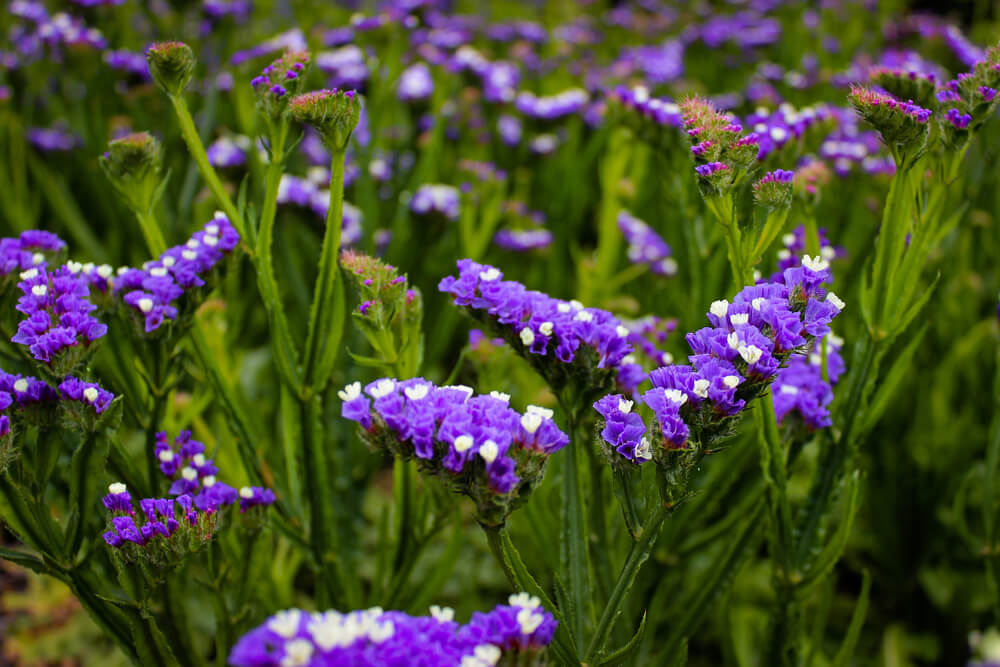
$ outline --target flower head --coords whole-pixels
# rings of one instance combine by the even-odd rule
[[[324,142],[330,150],[341,152],[345,151],[351,135],[359,121],[360,111],[360,101],[354,90],[342,91],[325,89],[298,95],[289,101],[289,109],[293,117],[299,122],[309,125],[318,131]]]
[[[189,46],[180,41],[166,41],[155,43],[149,46],[145,52],[150,74],[159,87],[169,94],[176,96],[182,94],[191,80],[196,62],[193,52]]]

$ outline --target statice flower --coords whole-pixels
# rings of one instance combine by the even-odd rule
[[[623,210],[618,213],[617,223],[628,244],[627,256],[630,261],[637,264],[647,264],[653,273],[661,275],[671,276],[676,274],[678,266],[675,260],[671,257],[672,251],[669,245],[647,224],[627,211]]]
[[[616,466],[640,463],[650,458],[662,467],[672,465],[671,451],[703,452],[718,440],[728,435],[737,416],[749,402],[764,392],[792,355],[810,349],[816,340],[829,332],[829,324],[845,305],[833,292],[826,292],[821,285],[831,279],[827,260],[805,256],[801,266],[787,269],[779,282],[765,283],[746,287],[730,301],[722,300],[713,303],[708,314],[710,326],[688,334],[687,341],[691,350],[690,365],[669,365],[649,373],[653,388],[640,395],[641,401],[655,416],[650,437],[651,456],[647,457],[638,423],[629,416],[632,406],[619,395],[606,396],[593,405],[605,420],[602,436],[607,455]],[[630,425],[626,437],[622,424]]]
[[[524,252],[546,248],[552,244],[554,238],[552,232],[543,228],[536,228],[532,229],[501,229],[494,236],[494,244],[503,249],[515,252]]]
[[[782,104],[772,112],[760,108],[745,118],[745,125],[751,129],[759,147],[757,160],[764,160],[771,155],[780,151],[783,147],[803,138],[810,129],[826,127],[828,132],[835,119],[833,111],[823,104],[812,107],[795,108],[788,104]]]
[[[67,129],[60,127],[43,128],[39,127],[32,127],[27,130],[27,137],[30,143],[38,149],[46,153],[71,151],[82,143],[79,137]]]
[[[317,53],[315,59],[316,67],[328,75],[328,82],[331,86],[348,88],[358,90],[364,89],[369,76],[369,72],[364,52],[355,44],[350,44],[333,50]]]
[[[60,253],[65,250],[66,244],[55,234],[41,230],[29,230],[22,233],[16,238],[0,238],[0,276],[18,275],[22,272],[34,268],[42,269]]]
[[[27,317],[18,324],[18,333],[10,340],[28,347],[35,359],[50,365],[59,375],[68,372],[82,361],[91,344],[106,334],[108,328],[91,314],[98,307],[89,301],[89,289],[86,281],[64,266],[51,273],[45,268],[33,267],[22,272],[19,287],[23,292],[16,309]]]
[[[457,667],[488,667],[499,664],[501,657],[510,660],[511,664],[527,664],[551,642],[556,626],[554,617],[542,608],[537,598],[522,593],[510,596],[509,605],[500,605],[488,613],[476,613],[467,625],[454,621],[454,609],[432,605],[428,616],[413,616],[397,611],[385,611],[377,607],[343,613],[332,610],[321,613],[309,613],[296,608],[279,612],[238,640],[229,657],[229,663],[238,667],[333,667],[369,665],[453,665]]]
[[[901,101],[889,95],[859,86],[852,86],[849,99],[859,116],[868,122],[877,129],[885,141],[893,150],[919,147],[926,136],[932,111],[921,107],[910,101]]]
[[[501,279],[503,275],[499,269],[465,259],[458,262],[459,276],[443,278],[437,287],[453,296],[455,305],[462,307],[469,315],[503,337],[540,372],[557,392],[571,383],[590,392],[606,392],[620,381],[624,390],[631,391],[635,386],[618,374],[632,350],[627,341],[629,330],[608,311],[586,307],[578,301],[564,301],[527,288],[521,283]]]
[[[498,393],[475,396],[470,388],[458,386],[437,387],[421,377],[400,381],[385,377],[367,385],[363,394],[360,383],[353,383],[340,392],[343,417],[361,424],[360,434],[369,446],[378,451],[387,451],[406,460],[415,458],[423,471],[442,478],[453,491],[469,496],[476,504],[479,521],[489,525],[499,525],[515,509],[521,505],[541,478],[547,457],[566,445],[569,439],[555,424],[550,410],[531,407],[522,415],[509,407],[509,396]]]
[[[792,171],[778,169],[767,173],[753,185],[754,197],[758,204],[770,209],[780,209],[785,208],[791,203],[793,179],[795,175]]]
[[[529,92],[522,92],[516,96],[514,105],[517,110],[526,117],[549,121],[558,119],[581,112],[589,100],[589,96],[585,90],[577,88],[571,88],[554,95],[541,97]]]
[[[243,135],[230,136],[226,135],[217,139],[208,147],[206,152],[211,165],[217,168],[230,168],[241,167],[245,165],[251,145],[249,138]]]
[[[58,387],[58,391],[63,398],[78,402],[93,409],[96,414],[100,414],[106,410],[114,398],[113,394],[94,383],[84,381],[74,377],[67,377]]]
[[[301,29],[295,28],[276,35],[248,49],[239,51],[233,54],[230,60],[232,65],[237,66],[256,58],[284,51],[303,51],[307,49],[307,42]]]
[[[434,92],[434,81],[430,70],[425,63],[419,62],[408,67],[401,73],[396,95],[401,102],[419,102],[428,100]]]
[[[181,299],[186,293],[206,285],[205,279],[222,260],[231,253],[240,240],[239,235],[223,212],[216,212],[215,216],[198,231],[184,244],[170,248],[161,255],[159,259],[145,263],[142,268],[126,268],[119,273],[114,285],[115,292],[143,323],[145,333],[155,332],[168,320],[178,320],[180,313]]]
[[[778,271],[765,282],[781,282],[786,269],[801,266],[802,253],[806,251],[806,231],[804,225],[798,225],[792,232],[782,236],[781,240],[784,247],[777,252]],[[843,247],[831,245],[826,228],[819,228],[817,232],[820,246],[819,257],[823,260],[830,262],[847,254]]]
[[[454,221],[458,219],[461,208],[460,195],[458,189],[450,185],[438,184],[427,184],[419,187],[410,199],[409,208],[413,213],[423,216],[436,216],[448,221]]]
[[[268,490],[249,487],[240,491],[217,479],[219,469],[211,459],[206,458],[204,444],[191,438],[191,431],[182,430],[171,444],[165,432],[157,432],[154,453],[161,471],[172,483],[168,493],[173,496],[187,495],[191,497],[195,508],[200,511],[209,514],[223,509],[240,501],[241,511],[260,505],[269,505],[275,501],[274,494]]]
[[[104,52],[103,57],[104,62],[111,68],[124,73],[140,81],[151,81],[152,77],[149,73],[148,67],[145,56],[142,52],[125,50],[109,50]]]
[[[310,59],[307,51],[289,51],[265,67],[260,75],[252,79],[250,83],[256,93],[258,106],[268,118],[277,118],[286,110],[290,99],[300,92]]]

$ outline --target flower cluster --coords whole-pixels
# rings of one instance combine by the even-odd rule
[[[419,62],[408,67],[401,73],[397,90],[397,96],[400,101],[411,103],[427,101],[434,92],[434,81],[429,67],[425,63]]]
[[[207,223],[184,244],[170,248],[161,255],[159,259],[145,263],[142,268],[126,268],[120,272],[114,284],[114,291],[142,319],[144,331],[148,333],[155,331],[167,320],[177,320],[179,315],[178,301],[186,292],[206,285],[205,276],[234,249],[240,240],[239,235],[226,216],[218,211],[212,220]]]
[[[59,394],[65,399],[78,402],[93,409],[96,414],[100,414],[104,412],[114,399],[114,395],[93,382],[89,382],[73,377],[67,377],[58,387]]]
[[[790,233],[783,235],[781,239],[784,247],[777,252],[778,268],[777,272],[767,279],[767,282],[782,282],[784,272],[788,269],[801,266],[802,253],[806,252],[806,231],[804,225],[799,225]],[[830,262],[845,255],[846,251],[841,247],[832,246],[828,238],[827,230],[823,228],[818,228],[817,233],[819,244],[819,257],[823,260]]]
[[[734,118],[718,111],[708,102],[699,98],[689,98],[681,104],[684,127],[692,145],[691,151],[696,163],[695,171],[699,177],[699,184],[704,191],[712,193],[725,192],[737,182],[744,172],[755,164],[759,153],[759,140],[756,134],[743,135],[743,126]]]
[[[415,458],[423,470],[440,477],[455,491],[474,499],[481,522],[499,524],[523,502],[542,476],[547,457],[564,446],[570,441],[552,419],[552,410],[530,406],[523,416],[509,406],[509,396],[496,392],[475,397],[471,388],[460,386],[437,387],[420,377],[399,382],[394,379],[384,378],[366,385],[363,394],[360,382],[352,383],[338,394],[343,401],[342,416],[361,425],[361,437],[376,451],[386,451],[406,459]]]
[[[34,268],[41,268],[53,260],[55,256],[65,250],[66,244],[57,236],[50,232],[39,230],[27,230],[15,238],[0,238],[0,276],[7,276]]]
[[[459,275],[446,277],[439,282],[439,290],[453,295],[455,305],[463,307],[470,315],[504,337],[511,346],[531,362],[557,392],[571,382],[595,392],[606,391],[618,380],[628,392],[635,386],[618,372],[627,364],[626,357],[633,351],[627,341],[629,330],[609,312],[598,308],[588,308],[578,301],[564,301],[527,288],[519,282],[503,280],[500,269],[465,259],[458,262]]]
[[[632,130],[637,136],[655,146],[669,148],[677,144],[677,129],[683,126],[682,116],[680,107],[669,99],[653,97],[645,86],[630,88],[619,86],[609,93],[607,99],[614,119]]]
[[[797,109],[788,104],[782,104],[774,111],[758,110],[745,118],[745,125],[752,130],[759,146],[758,160],[764,160],[770,156],[783,156],[782,147],[794,145],[797,140],[801,140],[811,132],[829,132],[834,120],[834,115],[829,107],[823,104]]]
[[[18,287],[24,292],[18,301],[17,310],[27,316],[18,324],[18,333],[10,340],[28,347],[35,359],[50,365],[59,376],[79,365],[92,343],[105,335],[108,329],[91,314],[98,307],[89,301],[88,281],[64,266],[50,273],[45,267],[33,267],[21,272]]]
[[[869,80],[875,85],[899,99],[908,99],[923,107],[933,106],[937,77],[934,73],[880,66],[870,69],[869,74]]]
[[[753,185],[754,198],[760,205],[772,209],[786,208],[790,203],[792,196],[794,172],[779,169],[767,173]]]
[[[409,201],[409,207],[412,212],[421,216],[438,217],[448,221],[454,221],[458,219],[461,209],[461,202],[459,190],[453,186],[442,184],[425,184],[418,188]]]
[[[300,91],[310,59],[308,52],[302,51],[289,51],[264,68],[261,74],[251,80],[251,84],[257,97],[259,107],[268,118],[276,118],[286,109],[289,99]]]
[[[785,270],[782,282],[767,283],[746,287],[729,302],[724,300],[713,302],[708,317],[711,325],[687,335],[691,365],[670,365],[649,373],[653,387],[640,396],[655,416],[653,435],[646,440],[645,422],[631,411],[634,403],[614,393],[601,399],[593,406],[604,418],[603,438],[613,465],[637,464],[653,459],[662,463],[670,450],[702,450],[729,431],[733,418],[774,379],[780,368],[793,353],[808,349],[814,340],[829,333],[829,324],[845,305],[833,292],[825,292],[820,285],[830,280],[828,261],[805,256],[801,266]]]
[[[241,513],[252,507],[271,505],[276,499],[273,491],[259,487],[242,487],[239,491],[217,479],[218,470],[213,461],[205,457],[205,444],[191,438],[191,431],[182,429],[171,444],[166,432],[157,432],[154,453],[162,473],[173,482],[168,493],[173,496],[188,496],[198,511],[210,514],[225,508],[239,501]]]
[[[582,110],[589,100],[589,96],[585,90],[578,88],[572,88],[550,96],[538,96],[529,92],[521,92],[515,99],[514,106],[520,113],[527,117],[547,121],[554,120],[578,113]]]
[[[958,149],[964,146],[968,136],[987,120],[995,114],[998,102],[997,91],[1000,86],[1000,44],[988,50],[983,58],[978,59],[973,64],[970,72],[959,74],[957,78],[947,82],[937,92],[937,98],[941,105],[945,145]]]
[[[500,605],[488,613],[476,612],[468,624],[462,625],[454,621],[454,610],[435,605],[430,608],[430,615],[417,617],[401,612],[374,608],[343,613],[332,611],[312,614],[296,609],[279,612],[240,639],[229,656],[229,663],[238,667],[285,667],[447,665],[459,667],[490,667],[506,657],[514,664],[527,664],[551,642],[557,624],[554,618],[540,606],[538,599],[523,593],[510,596],[509,605]]]
[[[419,290],[408,285],[406,277],[399,274],[397,268],[368,255],[348,250],[341,253],[340,262],[346,276],[354,285],[359,297],[359,307],[353,316],[356,323],[374,348],[385,358],[405,359],[418,352],[423,306],[422,297]]]
[[[328,149],[337,152],[345,152],[349,140],[360,119],[361,102],[354,90],[323,89],[295,96],[288,103],[289,111],[298,122],[311,126],[317,131]]]
[[[844,360],[839,353],[844,341],[830,333],[822,341],[816,340],[808,356],[794,355],[788,359],[787,366],[780,369],[773,385],[773,401],[776,417],[782,424],[790,414],[797,414],[808,429],[818,429],[833,425],[828,408],[833,399],[833,388],[845,370]],[[828,380],[822,375],[824,340],[826,345],[826,367]]]
[[[647,264],[653,273],[668,276],[676,275],[678,267],[676,261],[671,257],[672,251],[669,245],[647,224],[626,210],[621,210],[618,215],[617,223],[628,244],[627,256],[630,261],[637,264]]]
[[[321,220],[325,220],[329,209],[329,189],[324,187],[329,183],[329,172],[319,167],[310,169],[307,178],[301,178],[288,174],[282,174],[277,195],[277,203],[283,205],[294,205],[307,208]],[[362,237],[363,214],[359,208],[346,201],[342,203],[341,246],[355,245]],[[345,187],[349,184],[345,177]]]
[[[191,80],[196,62],[193,52],[189,46],[181,42],[175,41],[167,41],[151,44],[146,51],[146,57],[150,74],[157,85],[170,95],[179,95],[184,91]]]
[[[911,101],[903,102],[889,95],[859,86],[853,86],[849,95],[849,100],[859,116],[876,128],[890,148],[899,149],[918,148],[922,146],[928,131],[928,123],[932,114],[931,110],[918,106]]]

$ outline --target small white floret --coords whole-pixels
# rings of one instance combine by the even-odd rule
[[[534,414],[537,414],[543,418],[547,419],[551,419],[555,412],[551,409],[539,406],[533,405],[527,405],[526,412]]]
[[[311,662],[314,651],[314,646],[309,640],[303,639],[294,639],[286,643],[284,647],[285,654],[280,663],[281,667],[304,667]]]
[[[494,462],[499,454],[499,449],[497,443],[492,440],[487,440],[481,445],[478,453],[488,465]]]
[[[407,398],[412,401],[416,401],[424,398],[429,394],[430,384],[422,383],[404,389],[404,392]]]
[[[693,387],[693,393],[698,396],[702,398],[707,398],[710,385],[710,381],[702,378],[695,381]]]
[[[557,308],[558,312],[563,313],[568,313],[571,309],[570,304],[566,303],[558,303]]]
[[[509,403],[510,399],[510,394],[494,390],[490,392],[490,396],[505,403]]]
[[[649,438],[643,436],[640,441],[635,447],[634,454],[635,459],[640,460],[651,460],[652,455]]]
[[[90,403],[94,403],[98,398],[99,393],[97,389],[93,387],[87,387],[83,392],[83,397],[86,401]]]
[[[571,300],[570,303],[571,307],[576,310],[583,310],[584,306],[580,301],[576,300]]]
[[[462,453],[471,449],[474,443],[472,436],[468,435],[460,435],[455,438],[453,446],[456,452]]]
[[[826,301],[830,303],[839,311],[843,310],[846,305],[844,301],[837,296],[833,291],[827,293]]]
[[[576,313],[574,317],[575,321],[589,322],[593,321],[593,314],[588,311],[581,310]]]
[[[791,258],[791,252],[787,249],[782,249],[777,252],[777,258],[782,261],[785,261]]]
[[[679,405],[683,405],[688,399],[687,395],[682,391],[678,389],[666,389],[664,392],[666,398]]]
[[[214,236],[205,234],[202,238],[202,242],[206,245],[210,247],[215,247],[218,243],[218,238]]]
[[[20,273],[20,280],[29,280],[35,278],[39,272],[37,268],[31,268]]]
[[[298,631],[301,615],[301,611],[296,609],[292,609],[277,613],[267,621],[267,627],[281,637],[289,639],[295,636]]]
[[[789,233],[782,236],[782,242],[784,245],[789,247],[794,245],[796,241],[795,234]]]
[[[723,318],[727,315],[729,303],[727,300],[715,300],[710,307],[710,313],[718,318]]]
[[[780,385],[780,393],[791,395],[796,395],[799,393],[799,389],[795,386],[791,385]]]
[[[195,481],[198,477],[198,473],[195,469],[188,466],[182,469],[182,477],[187,481]]]
[[[193,250],[184,250],[181,254],[183,259],[188,260],[186,261],[191,261],[195,260],[198,256],[197,252]]]
[[[208,475],[202,479],[202,484],[205,488],[209,488],[215,485],[216,481],[216,477],[213,475]]]
[[[194,465],[199,468],[205,465],[206,459],[203,453],[199,453],[194,455],[193,460]]]
[[[38,265],[42,264],[45,260],[44,254],[40,253],[35,253],[32,257],[32,262],[34,265]]]
[[[749,320],[749,314],[743,313],[736,313],[730,316],[730,321],[733,326],[740,326],[748,324]]]
[[[738,348],[738,352],[742,359],[749,364],[754,364],[761,359],[763,352],[761,349],[754,345],[743,345]]]
[[[616,334],[620,337],[624,338],[628,336],[630,332],[628,328],[622,325],[618,325],[616,328]]]
[[[500,278],[500,271],[494,267],[490,267],[485,271],[480,272],[479,277],[482,281],[487,282],[495,281]]]
[[[446,606],[430,605],[430,613],[432,617],[440,622],[449,622],[453,620],[455,614],[454,609]]]
[[[350,401],[358,398],[361,394],[361,385],[360,381],[356,381],[345,386],[342,390],[338,391],[338,397],[343,401]]]
[[[731,349],[736,350],[740,347],[739,335],[735,332],[730,332],[727,337],[727,344]]]
[[[240,497],[248,500],[253,498],[254,494],[253,488],[246,486],[240,488],[239,493]]]
[[[525,346],[529,346],[533,344],[535,340],[535,335],[533,331],[528,327],[523,327],[519,333],[519,336],[523,345]]]
[[[376,399],[384,397],[395,391],[396,385],[394,381],[388,378],[384,378],[375,383],[375,384],[370,390],[370,394]]]
[[[618,406],[619,411],[626,414],[630,413],[634,404],[632,400],[623,399],[619,399]]]
[[[525,635],[531,635],[541,624],[544,620],[544,616],[530,609],[522,608],[517,615],[517,621],[520,627],[521,633]]]
[[[116,482],[109,485],[108,490],[110,494],[115,495],[119,495],[124,493],[128,490],[125,484],[120,482]]]
[[[161,259],[161,263],[164,267],[168,268],[173,267],[176,263],[176,258],[172,256],[166,256]]]
[[[521,607],[533,609],[540,607],[541,603],[540,599],[536,596],[531,595],[527,592],[522,592],[510,595],[508,599],[509,606]]]
[[[808,255],[804,255],[802,259],[802,265],[809,270],[816,272],[820,272],[826,270],[829,266],[829,262],[823,259],[818,254],[815,258]]]
[[[728,375],[723,377],[723,383],[727,388],[732,389],[736,388],[740,383],[740,377],[735,375]]]
[[[543,335],[547,337],[553,336],[554,328],[554,323],[550,321],[546,321],[539,325],[539,332]]]
[[[140,311],[144,313],[149,313],[152,309],[154,305],[152,299],[145,297],[139,299],[137,303]]]
[[[167,268],[163,267],[155,267],[151,268],[149,272],[152,277],[162,277],[166,276],[168,272]]]
[[[752,300],[751,303],[752,306],[755,310],[760,311],[762,307],[766,300],[762,297],[757,297]]]
[[[37,297],[45,297],[48,290],[47,285],[36,285],[31,288],[32,294]]]
[[[534,434],[541,426],[543,419],[538,413],[526,413],[521,417],[520,422],[525,431],[530,434]]]
[[[23,393],[27,391],[28,387],[28,383],[26,379],[21,378],[21,379],[16,380],[13,386],[14,390],[19,393]]]

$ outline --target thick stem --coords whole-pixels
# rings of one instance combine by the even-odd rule
[[[305,491],[310,511],[310,525],[309,542],[316,570],[318,602],[319,608],[327,608],[334,602],[336,569],[328,562],[330,520],[329,515],[333,500],[330,493],[332,486],[328,483],[326,459],[319,427],[321,404],[319,397],[315,397],[300,404],[303,461],[305,466]]]
[[[564,449],[566,455],[563,461],[562,536],[561,545],[562,559],[567,571],[564,573],[572,608],[567,620],[570,624],[577,644],[577,651],[582,653],[585,647],[584,642],[587,612],[590,607],[590,578],[588,562],[588,537],[579,477],[578,448],[583,440],[576,437],[576,419],[574,414],[571,424],[571,432],[575,436],[569,446]]]
[[[135,214],[146,243],[148,249],[153,256],[158,257],[167,249],[166,242],[156,219],[152,212],[137,212]]]

